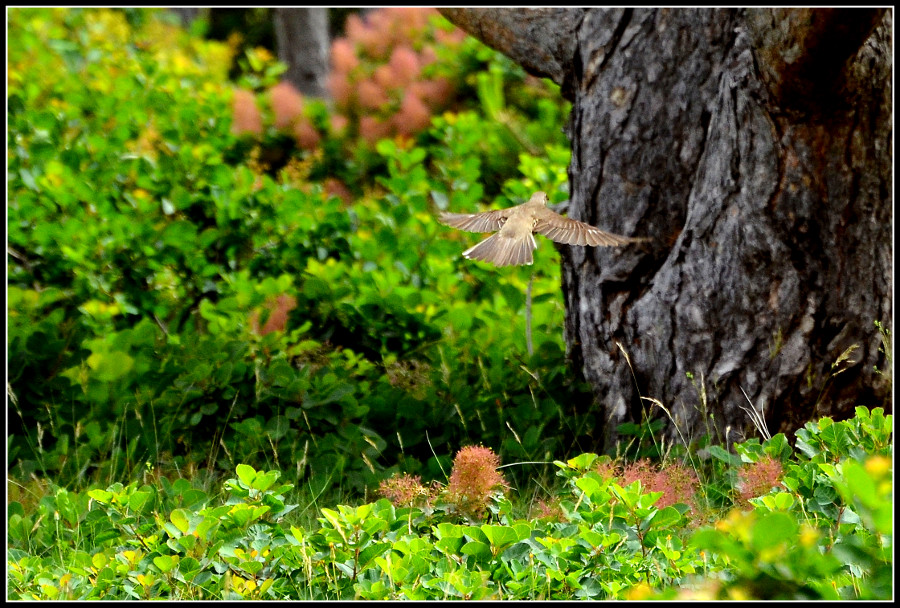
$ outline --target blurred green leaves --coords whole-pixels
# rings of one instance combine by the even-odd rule
[[[445,229],[434,220],[437,210],[476,211],[495,198],[498,205],[517,204],[538,188],[565,199],[567,152],[560,128],[567,108],[552,85],[526,77],[519,67],[471,39],[462,42],[460,82],[472,81],[471,98],[458,101],[461,111],[432,117],[432,127],[415,138],[382,139],[376,146],[353,146],[353,138],[327,137],[316,151],[294,150],[283,170],[266,170],[280,140],[271,134],[239,136],[232,132],[233,86],[225,80],[234,55],[227,45],[194,39],[155,10],[145,13],[99,9],[16,9],[10,14],[8,263],[10,387],[17,400],[10,430],[14,465],[23,477],[35,471],[81,484],[104,475],[138,475],[147,461],[177,468],[204,462],[229,469],[241,461],[273,467],[292,461],[298,478],[313,477],[359,490],[401,462],[412,473],[439,474],[426,435],[443,457],[473,439],[500,446],[509,456],[536,459],[566,451],[593,423],[582,413],[591,394],[571,379],[565,364],[558,262],[550,243],[541,248],[534,267],[501,272],[460,258],[473,236]],[[252,52],[241,58],[262,86],[277,74],[270,57]],[[532,276],[534,357],[525,350],[524,293]],[[353,194],[343,199],[329,194],[328,179],[338,176]],[[329,121],[327,106],[312,104],[317,124]],[[475,90],[481,69],[487,74],[481,97]]]

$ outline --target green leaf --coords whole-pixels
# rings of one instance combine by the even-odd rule
[[[590,476],[585,476],[577,479],[575,482],[576,486],[583,491],[589,500],[593,501],[593,497],[600,492],[600,485],[597,480]]]
[[[773,512],[762,517],[753,525],[751,543],[754,550],[760,551],[781,545],[793,543],[798,529],[797,521],[789,514],[782,512]]]
[[[878,506],[881,499],[874,480],[865,469],[863,465],[855,461],[849,461],[844,464],[843,469],[843,476],[852,496],[857,498],[865,505],[870,508],[874,508]]]
[[[438,539],[435,543],[435,547],[443,553],[451,555],[456,555],[460,553],[460,549],[466,541],[462,536],[449,536]]]
[[[8,537],[19,542],[23,542],[27,541],[31,527],[30,521],[18,513],[15,513],[8,516]]]
[[[115,351],[109,352],[92,353],[87,359],[88,366],[95,372],[94,377],[101,381],[110,382],[117,380],[129,373],[134,366],[134,359],[125,352]]]
[[[151,491],[135,491],[129,498],[128,502],[129,508],[138,513],[141,513],[152,507],[154,502],[152,499],[155,497],[155,493]]]
[[[586,471],[590,469],[598,457],[597,454],[589,453],[585,453],[567,461],[566,465],[570,468],[580,471]]]
[[[195,546],[198,540],[196,536],[190,535],[186,535],[177,539],[178,545],[187,551],[191,551]]]
[[[107,491],[105,490],[96,489],[88,491],[88,495],[93,499],[102,504],[109,504],[114,496],[112,492]]]
[[[489,544],[479,541],[469,541],[462,546],[461,553],[465,555],[470,555],[479,560],[489,560],[491,557],[491,550]]]
[[[481,526],[481,529],[484,533],[490,545],[496,548],[503,548],[522,539],[513,527],[494,525],[488,525],[486,524]]]
[[[729,452],[719,445],[711,445],[706,448],[710,455],[730,466],[737,467],[742,464],[741,458],[737,455]]]
[[[238,464],[236,467],[236,472],[240,480],[248,487],[253,487],[253,483],[256,478],[257,474],[256,470],[251,466],[244,464]]]
[[[361,550],[360,551],[358,557],[358,566],[360,570],[365,569],[375,557],[382,555],[385,551],[390,549],[390,543],[384,542],[374,542]]]
[[[339,513],[333,510],[326,508],[322,508],[321,512],[329,523],[337,530],[341,530],[343,526],[342,525],[342,519]]]
[[[672,526],[680,521],[682,517],[680,512],[672,506],[668,506],[661,510],[657,511],[655,515],[649,524],[651,528],[656,529],[666,528]]]
[[[784,492],[780,492],[774,495],[774,504],[777,509],[785,510],[789,510],[793,506],[795,501],[793,495],[789,493]]]
[[[260,491],[264,492],[270,488],[280,476],[280,471],[270,471],[268,472],[259,472],[253,482],[251,487]]]
[[[182,509],[174,509],[170,515],[170,521],[174,524],[176,528],[184,534],[186,534],[190,526],[189,516],[189,512]]]
[[[164,555],[153,558],[153,562],[160,571],[167,573],[171,571],[177,564],[176,559],[171,556]]]
[[[483,531],[479,527],[473,526],[462,527],[465,535],[476,541],[481,542],[486,544],[489,542],[487,537]]]

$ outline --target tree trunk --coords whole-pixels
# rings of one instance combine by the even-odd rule
[[[322,98],[327,96],[326,82],[329,66],[329,41],[327,8],[275,8],[274,22],[279,60],[289,66],[284,78],[305,95]]]
[[[171,7],[170,10],[174,11],[178,16],[184,29],[190,28],[191,24],[200,16],[201,8],[197,7]]]
[[[792,431],[813,417],[853,415],[854,405],[891,407],[890,394],[889,368],[874,321],[890,326],[892,317],[891,47],[892,14],[882,9],[442,9],[449,19],[536,73],[554,79],[573,103],[568,133],[572,143],[570,215],[611,232],[654,239],[648,247],[616,248],[561,247],[568,353],[593,388],[604,422],[596,437],[599,449],[612,447],[620,423],[664,415],[670,436],[693,440],[708,431],[731,443],[757,434],[746,408],[762,409],[770,433]]]

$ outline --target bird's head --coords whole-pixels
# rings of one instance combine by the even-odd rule
[[[539,191],[533,194],[527,203],[534,205],[539,204],[545,207],[549,202],[549,197],[545,192]]]

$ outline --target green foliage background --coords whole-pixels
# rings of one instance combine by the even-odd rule
[[[15,9],[9,14],[9,287],[10,466],[17,476],[53,476],[71,486],[128,478],[151,466],[167,470],[232,470],[236,462],[295,471],[297,480],[315,478],[361,492],[393,469],[437,477],[459,446],[478,442],[495,447],[508,460],[543,460],[567,455],[577,443],[589,449],[593,420],[575,414],[591,397],[565,366],[557,256],[549,243],[540,248],[534,268],[501,271],[462,260],[459,253],[478,237],[449,231],[434,220],[438,209],[482,210],[489,190],[501,206],[519,202],[540,188],[555,201],[565,198],[567,147],[560,128],[567,109],[553,86],[529,79],[506,59],[473,41],[435,70],[471,70],[471,92],[414,141],[384,139],[374,148],[350,137],[328,137],[315,154],[293,150],[294,164],[268,173],[257,159],[280,141],[272,127],[259,139],[231,133],[232,87],[226,76],[234,58],[228,46],[189,36],[161,11]],[[266,301],[284,293],[298,301],[284,332],[253,333],[251,315],[266,314]],[[251,56],[252,83],[275,83],[279,70],[262,55]],[[534,356],[525,350],[525,292],[533,273]],[[357,195],[348,203],[326,193],[321,180],[339,175]],[[326,104],[313,103],[312,116],[327,114]],[[487,67],[488,80],[473,77]]]

